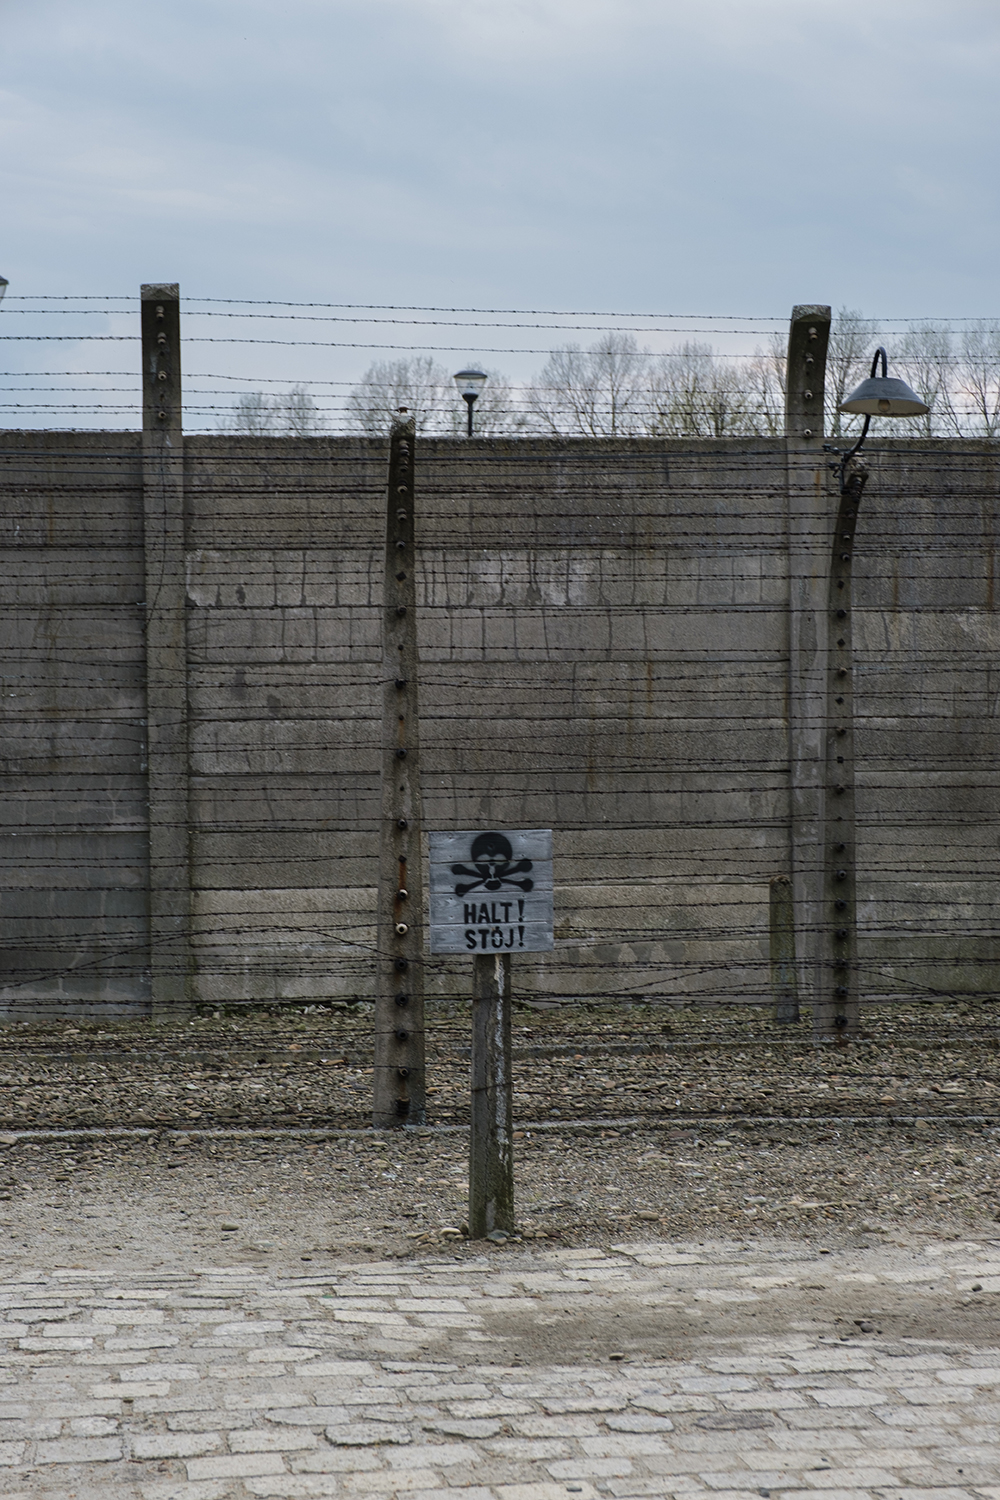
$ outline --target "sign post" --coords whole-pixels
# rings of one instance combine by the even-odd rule
[[[511,1039],[511,954],[553,949],[552,830],[430,832],[430,952],[473,955],[473,987],[469,1217],[470,1238],[514,1231]]]
[[[510,955],[498,953],[473,957],[473,989],[469,1185],[469,1237],[482,1238],[496,1230],[510,1235],[514,1230],[514,1206],[512,1118]]]

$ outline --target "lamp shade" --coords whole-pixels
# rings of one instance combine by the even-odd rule
[[[839,407],[841,412],[874,416],[909,417],[926,414],[930,409],[903,380],[882,376],[872,376],[862,381]]]
[[[0,277],[0,301],[2,301],[5,292],[9,283],[7,279],[1,276]]]
[[[456,373],[453,378],[460,393],[464,398],[477,399],[487,381],[487,375],[479,369],[465,369]]]

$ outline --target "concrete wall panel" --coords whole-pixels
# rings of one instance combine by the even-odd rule
[[[143,1008],[148,988],[146,789],[144,773],[143,573],[140,444],[136,434],[0,433],[0,539],[4,548],[3,593],[5,627],[0,645],[0,762],[6,791],[0,806],[0,1017],[15,1019],[48,1011]]]
[[[419,441],[416,468],[422,767],[427,826],[551,826],[556,832],[556,951],[518,962],[518,989],[535,994],[762,997],[766,991],[768,879],[789,870],[787,459],[784,440],[590,441]],[[382,530],[387,443],[357,439],[263,439],[187,438],[184,465],[190,845],[195,996],[208,1003],[371,993],[379,794]],[[7,434],[0,436],[0,515],[6,631],[0,647],[6,788],[0,816],[0,921],[5,1016],[44,1006],[144,1008],[148,999],[147,834],[142,453],[138,434]],[[989,443],[873,442],[854,565],[862,989],[871,995],[1000,989],[997,943],[997,454]],[[468,967],[455,958],[428,961],[428,995],[442,997],[468,989]]]

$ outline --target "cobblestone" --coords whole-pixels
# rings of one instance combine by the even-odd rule
[[[954,1289],[997,1262],[997,1244],[960,1242],[833,1251],[819,1259],[807,1245],[643,1242],[606,1251],[511,1248],[406,1262],[339,1261],[307,1276],[296,1266],[210,1265],[164,1271],[64,1267],[0,1285],[0,1303],[19,1312],[0,1328],[5,1399],[0,1402],[0,1494],[42,1500],[249,1500],[249,1496],[392,1500],[639,1500],[759,1500],[763,1494],[797,1500],[999,1500],[1000,1338],[990,1304],[958,1332],[952,1316]],[[753,1281],[754,1304],[709,1297]],[[846,1314],[861,1287],[870,1334]],[[377,1311],[374,1324],[340,1314]],[[371,1308],[375,1288],[392,1308]]]

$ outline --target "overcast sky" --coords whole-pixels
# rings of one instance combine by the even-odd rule
[[[1000,81],[1000,5],[988,0],[486,0],[146,0],[0,0],[0,271],[11,280],[3,330],[16,293],[133,293],[141,280],[178,280],[186,296],[451,306],[785,316],[795,301],[824,301],[884,317],[996,317],[1000,312],[997,147]],[[342,355],[363,369],[369,353]]]

